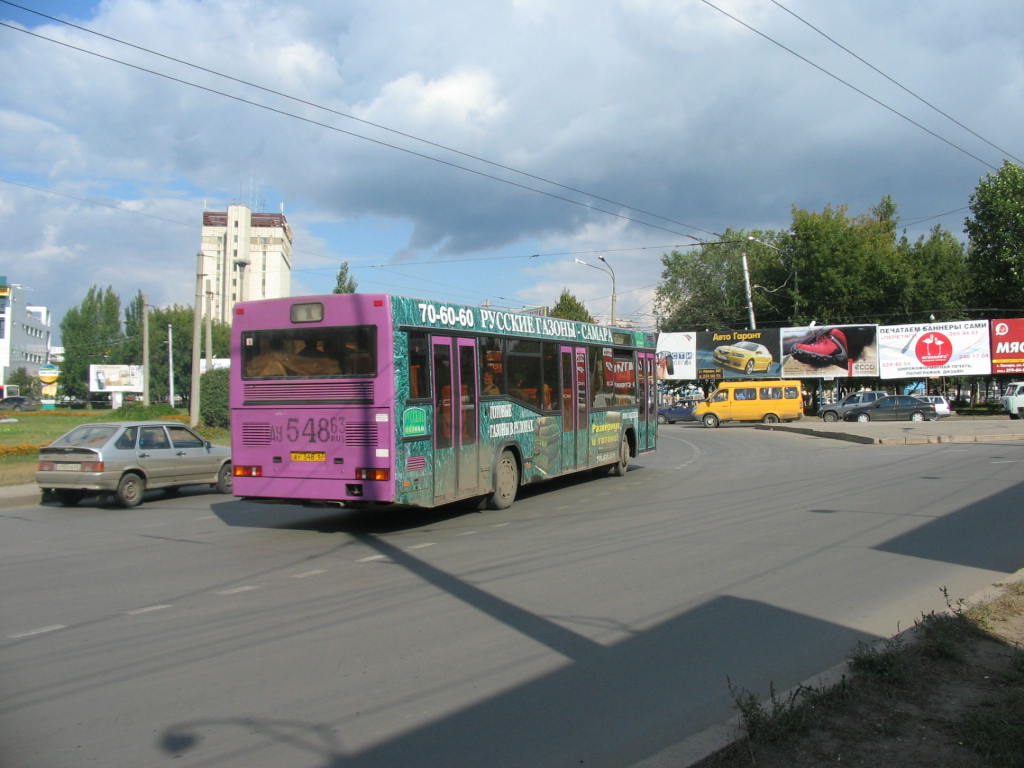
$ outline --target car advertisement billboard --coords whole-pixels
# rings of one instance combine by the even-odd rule
[[[842,378],[858,376],[875,377],[879,376],[877,337],[877,325],[814,325],[781,329],[782,376],[786,378]]]
[[[697,333],[696,378],[703,380],[762,378],[776,378],[780,376],[779,329],[703,332]]]
[[[991,362],[993,374],[1024,374],[1024,318],[991,320]]]
[[[663,333],[658,336],[656,349],[658,361],[658,380],[693,380],[697,378],[696,355],[696,332],[688,333]]]
[[[881,379],[894,379],[946,376],[989,375],[991,368],[991,360],[988,319],[961,322],[912,325],[878,326],[878,352]]]

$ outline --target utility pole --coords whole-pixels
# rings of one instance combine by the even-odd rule
[[[189,423],[193,428],[198,425],[200,409],[200,366],[202,335],[202,298],[203,266],[203,254],[200,250],[197,254],[194,309],[192,349],[191,362],[192,366],[191,375],[191,389],[189,401]]]
[[[142,297],[142,345],[143,367],[143,405],[150,405],[150,384],[149,329],[148,312],[149,310],[148,299],[144,294]]]
[[[169,399],[169,405],[174,408],[175,399],[174,380],[173,353],[173,326],[169,323],[167,326],[168,359]]]
[[[206,279],[205,283],[206,287],[205,331],[205,346],[206,368],[208,372],[212,369],[212,293],[210,280]]]
[[[756,330],[756,323],[752,301],[751,285],[746,251],[741,253],[745,292],[748,311],[749,325],[751,330]]]

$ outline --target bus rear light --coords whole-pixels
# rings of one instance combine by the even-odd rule
[[[390,479],[390,470],[387,468],[357,468],[355,474],[356,479],[363,480],[367,480],[386,481]]]
[[[233,475],[236,477],[263,477],[262,466],[258,465],[234,465],[233,470]]]

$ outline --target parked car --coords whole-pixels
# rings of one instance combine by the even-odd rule
[[[39,401],[33,398],[25,396],[11,396],[0,399],[0,411],[29,411],[38,409],[39,405]]]
[[[74,506],[89,492],[110,492],[122,506],[131,507],[140,504],[147,489],[160,488],[171,491],[186,485],[210,484],[222,493],[230,493],[232,488],[232,469],[229,448],[212,445],[183,424],[166,421],[127,421],[82,424],[40,450],[35,479],[45,495],[53,495],[65,506]]]
[[[820,407],[819,414],[825,422],[836,422],[844,417],[849,410],[872,403],[881,398],[888,396],[889,392],[881,391],[861,391],[847,395],[837,403]]]
[[[767,372],[773,361],[771,353],[764,345],[748,341],[741,341],[734,344],[718,346],[713,351],[712,357],[715,362],[742,371],[748,375],[757,372]]]
[[[671,424],[677,421],[695,421],[693,411],[697,401],[681,401],[681,402],[659,408],[658,415],[658,423],[663,424],[667,423]]]
[[[934,405],[912,396],[906,395],[895,395],[877,399],[871,403],[853,408],[847,411],[844,416],[844,420],[866,422],[877,420],[903,420],[918,421],[929,420],[933,421],[938,418]]]
[[[1018,419],[1024,416],[1024,382],[1019,381],[1009,383],[999,401],[1002,410],[1008,414],[1010,419]]]
[[[935,407],[936,413],[939,418],[952,416],[952,410],[950,402],[946,397],[938,395],[919,395],[918,398],[926,402],[932,403]]]

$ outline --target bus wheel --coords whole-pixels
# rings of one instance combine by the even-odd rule
[[[764,415],[763,420],[763,424],[774,424],[779,423],[779,417],[775,414],[770,413]]]
[[[494,491],[486,498],[486,506],[490,509],[505,509],[511,506],[515,500],[519,483],[519,471],[518,464],[512,452],[505,449],[499,458],[495,468],[494,485]]]
[[[703,416],[702,422],[705,427],[712,428],[718,427],[719,423],[719,419],[716,415],[712,413],[708,413]]]
[[[615,464],[611,465],[610,472],[613,476],[620,477],[625,476],[628,469],[628,465],[630,457],[630,448],[627,436],[624,433],[621,438],[619,452],[619,459]]]

